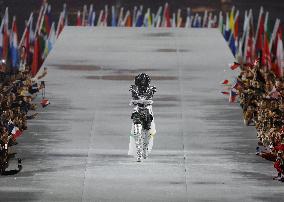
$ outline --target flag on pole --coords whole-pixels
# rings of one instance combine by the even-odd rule
[[[224,91],[220,92],[225,95],[229,95],[231,93]]]
[[[232,33],[234,29],[235,17],[234,15],[235,7],[233,6],[230,13],[229,20],[229,28],[231,31]]]
[[[235,62],[231,65],[230,66],[231,70],[234,70],[238,68],[239,66],[240,68],[240,64],[236,62]]]
[[[229,100],[230,103],[233,103],[237,101],[237,97],[238,95],[236,89],[232,88],[230,91]]]
[[[39,59],[40,55],[39,51],[40,51],[39,39],[38,35],[35,37],[34,46],[33,60],[32,63],[31,71],[33,78],[36,75],[39,69]]]
[[[142,12],[143,11],[139,10],[137,12],[137,16],[136,20],[137,18],[135,25],[137,27],[142,27],[143,25],[143,17]]]
[[[164,7],[163,22],[163,26],[166,27],[171,27],[170,12],[168,3],[166,3]]]
[[[116,7],[112,6],[112,27],[116,27],[117,26],[116,19],[116,15],[115,8]]]
[[[283,48],[282,33],[279,33],[278,35],[277,50],[276,54],[277,54],[276,56],[277,64],[279,75],[279,76],[283,77],[284,60],[283,52]]]
[[[18,31],[16,23],[16,18],[14,15],[12,25],[11,39],[10,37],[11,42],[9,43],[11,43],[10,48],[11,54],[10,52],[11,58],[11,65],[13,69],[18,68],[19,62],[18,44]]]
[[[3,39],[2,43],[3,41],[2,48],[2,59],[7,60],[8,56],[9,46],[9,28],[8,30],[9,21],[8,10],[8,6],[5,11],[5,14],[3,20],[3,34],[2,41]]]
[[[81,12],[79,10],[77,13],[76,26],[82,26]]]
[[[64,12],[61,12],[57,26],[56,35],[57,39],[58,38],[63,29],[65,24],[64,21]]]
[[[88,17],[87,24],[88,26],[92,26],[91,23],[92,23],[92,19],[93,15],[92,17],[93,11],[93,4],[91,4],[90,7]]]
[[[263,44],[264,27],[264,23],[263,8],[261,7],[259,14],[258,23],[256,33],[255,39],[256,39],[254,46],[255,53],[257,56],[258,51],[262,50]]]
[[[191,14],[190,9],[191,8],[187,8],[187,14],[185,26],[186,28],[190,28],[192,24],[192,22],[190,12]]]
[[[226,41],[229,41],[231,33],[229,21],[229,15],[230,14],[226,13],[226,24],[224,32],[224,37]]]

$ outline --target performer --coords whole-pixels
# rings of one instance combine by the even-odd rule
[[[137,161],[140,162],[142,157],[146,159],[148,155],[151,151],[153,146],[153,139],[156,132],[154,120],[154,116],[152,108],[152,100],[153,96],[156,91],[156,86],[150,86],[151,79],[146,73],[142,73],[136,76],[134,81],[135,85],[130,85],[130,90],[132,93],[132,99],[129,105],[134,107],[131,117],[132,121],[132,125],[130,139],[128,155],[132,155],[137,156]]]

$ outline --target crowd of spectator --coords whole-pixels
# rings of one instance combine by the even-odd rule
[[[10,69],[3,59],[0,63],[0,174],[4,173],[9,164],[9,160],[13,156],[13,152],[11,147],[18,144],[17,139],[19,137],[22,135],[23,131],[27,130],[27,120],[35,118],[37,114],[35,110],[37,109],[37,105],[33,101],[35,98],[37,93],[45,88],[44,82],[37,81],[47,74],[47,69],[45,68],[42,75],[36,77],[32,77],[29,67],[24,68],[20,71]]]
[[[256,154],[268,160],[273,161],[278,174],[274,179],[284,181],[284,80],[279,71],[262,63],[261,60],[256,60],[255,64],[244,64],[239,66],[241,70],[236,82],[233,87],[235,88],[239,96],[240,104],[243,110],[244,123],[247,125],[255,125],[257,132],[257,136],[259,140],[256,150]]]

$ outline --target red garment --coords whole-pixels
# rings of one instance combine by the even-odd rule
[[[281,159],[277,159],[274,164],[274,168],[276,169],[278,173],[282,173],[281,163]]]
[[[280,144],[274,147],[276,151],[284,151],[284,144]]]

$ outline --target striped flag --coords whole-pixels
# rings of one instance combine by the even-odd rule
[[[232,103],[237,102],[237,98],[238,94],[237,95],[236,89],[231,89],[230,92],[229,98],[229,102]]]
[[[18,44],[18,32],[16,22],[16,17],[14,16],[13,18],[12,29],[10,41],[12,42],[10,42],[11,46],[10,44],[11,58],[11,65],[13,69],[18,68],[19,62]]]

